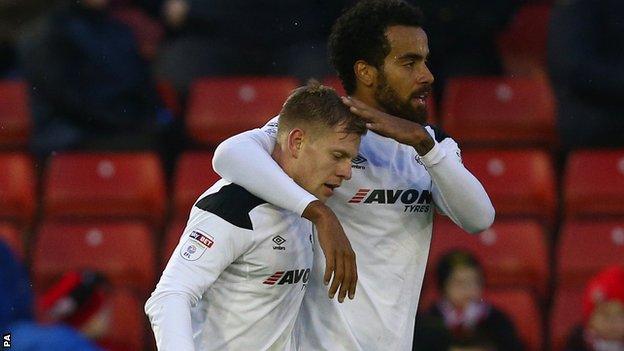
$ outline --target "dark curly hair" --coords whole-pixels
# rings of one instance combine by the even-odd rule
[[[385,58],[392,49],[385,35],[387,28],[394,25],[401,25],[417,27],[422,27],[424,17],[419,9],[401,0],[362,0],[342,14],[333,26],[328,45],[330,61],[336,70],[346,92],[352,95],[356,86],[356,79],[353,67],[356,60],[363,60],[376,67],[381,67]]]

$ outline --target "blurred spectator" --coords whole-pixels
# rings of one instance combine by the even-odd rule
[[[454,251],[443,256],[437,266],[437,273],[438,287],[442,296],[431,308],[420,316],[416,323],[414,342],[414,350],[446,351],[451,344],[451,340],[480,340],[482,348],[491,342],[491,350],[504,351],[524,350],[513,324],[505,314],[483,299],[484,275],[482,267],[473,256],[466,252],[460,251]]]
[[[103,336],[109,328],[111,314],[111,310],[105,289],[106,285],[104,278],[101,274],[91,271],[69,271],[59,281],[41,296],[38,302],[39,313],[43,322],[48,323],[62,323],[72,327],[91,339],[95,340]]]
[[[436,91],[440,93],[447,78],[456,76],[479,75],[497,75],[502,74],[502,62],[496,46],[496,37],[504,28],[509,21],[522,0],[408,0],[421,8],[427,20],[425,29],[429,37],[430,57],[431,69],[436,79]]]
[[[0,333],[8,329],[9,324],[21,321],[29,321],[33,319],[33,297],[27,272],[25,268],[15,256],[13,251],[0,239],[0,282],[3,282],[3,287],[0,291]]]
[[[202,76],[227,75],[293,75],[303,79],[314,77],[319,78],[332,73],[327,60],[326,41],[331,25],[346,1],[332,0],[305,0],[294,2],[287,0],[275,0],[268,2],[260,2],[244,0],[165,0],[162,6],[162,16],[170,31],[169,39],[162,49],[156,68],[160,77],[173,83],[177,90],[184,94],[194,78]]]
[[[574,329],[569,338],[565,350],[569,351],[624,351],[624,268],[617,266],[606,269],[591,279],[585,291],[583,299],[583,310],[584,324]]]
[[[17,1],[0,1],[0,78],[11,78],[18,75],[15,49],[15,45],[21,29],[24,24],[35,18],[58,3],[61,0],[21,0]]]
[[[142,57],[151,62],[155,59],[161,41],[164,37],[164,25],[152,14],[151,9],[158,1],[144,0],[146,1],[132,0],[111,0],[110,8],[112,16],[129,27],[133,33]]]
[[[7,333],[11,333],[11,351],[65,351],[69,350],[96,351],[100,349],[74,330],[68,327],[55,325],[43,326],[33,322],[33,295],[30,289],[30,282],[25,268],[15,257],[10,248],[0,241],[0,279],[6,283],[0,291],[0,331],[3,335]]]
[[[549,70],[558,102],[558,126],[564,149],[568,149],[607,146],[624,146],[624,20],[624,2],[616,0],[559,0],[554,8],[551,20],[548,47]]]
[[[109,150],[156,149],[164,144],[161,138],[171,123],[171,115],[162,107],[149,73],[149,69],[139,54],[134,37],[129,28],[113,19],[108,12],[109,0],[70,1],[31,27],[20,42],[19,53],[23,70],[32,87],[31,92],[32,113],[34,121],[32,144],[33,151],[39,156],[44,156],[53,151],[73,149],[104,149]]]

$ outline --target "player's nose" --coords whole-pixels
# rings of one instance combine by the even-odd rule
[[[423,65],[422,69],[419,71],[418,80],[419,83],[424,84],[430,85],[433,84],[434,80],[435,80],[433,75],[427,65]]]
[[[349,159],[348,162],[343,162],[338,165],[336,173],[337,176],[345,180],[350,180],[352,175],[351,163]]]

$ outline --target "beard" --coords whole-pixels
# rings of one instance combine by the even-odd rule
[[[426,105],[419,105],[416,107],[411,103],[412,99],[417,97],[422,94],[431,91],[431,86],[429,85],[411,94],[407,100],[401,100],[398,94],[388,83],[384,73],[380,71],[379,81],[374,94],[375,99],[380,106],[384,109],[386,113],[414,122],[424,125],[427,121],[427,109]]]

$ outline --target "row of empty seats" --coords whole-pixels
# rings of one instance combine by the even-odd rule
[[[486,281],[489,286],[500,288],[519,287],[534,291],[538,297],[545,298],[550,280],[548,238],[542,226],[532,220],[497,220],[491,228],[475,236],[467,234],[447,219],[439,218],[435,224],[429,259],[428,272],[434,272],[435,264],[443,254],[453,249],[464,249],[474,253],[484,266]],[[555,264],[555,286],[564,289],[582,289],[590,277],[608,265],[617,264],[624,264],[624,217],[609,220],[574,220],[564,221],[556,247],[554,260]],[[427,284],[433,285],[431,274],[427,279]]]
[[[156,266],[163,267],[177,244],[186,223],[183,217],[170,222],[164,238],[160,240],[153,229],[142,221],[110,221],[70,222],[46,221],[40,224],[34,235],[31,255],[36,278],[36,286],[45,287],[59,274],[72,267],[93,265],[111,275],[116,282],[141,291],[148,291],[154,279]],[[499,288],[521,288],[533,291],[537,297],[545,297],[550,277],[548,245],[544,229],[532,220],[498,220],[490,229],[476,236],[467,234],[446,219],[439,218],[436,222],[429,260],[430,265],[435,265],[443,254],[453,249],[464,249],[473,252],[484,266],[488,286]],[[581,289],[589,278],[603,267],[612,264],[624,264],[624,217],[617,220],[599,221],[575,220],[564,222],[555,254],[555,282],[558,288],[571,289]],[[9,223],[1,223],[0,227],[1,239],[7,242],[22,258],[25,252],[20,232]],[[427,285],[433,286],[433,278],[430,274],[426,280]],[[429,266],[429,271],[433,271],[435,266]]]
[[[452,136],[466,145],[507,145],[555,147],[557,139],[555,129],[554,100],[548,82],[540,77],[511,78],[507,77],[463,77],[449,80],[441,106],[441,114],[437,115],[433,99],[429,100],[431,124],[440,124]],[[231,135],[249,129],[261,126],[278,113],[289,92],[301,83],[292,77],[223,77],[199,79],[192,85],[185,117],[188,135],[199,145],[214,146]],[[0,146],[6,148],[25,147],[32,125],[27,96],[27,84],[17,81],[0,82]],[[334,76],[323,81],[328,85],[336,87],[344,95],[339,82]],[[174,99],[169,91],[167,100]],[[162,94],[168,94],[163,85]]]
[[[145,220],[160,227],[167,212],[167,186],[158,156],[151,153],[67,153],[53,156],[45,169],[42,184],[42,210],[45,218],[52,219],[113,217]],[[536,219],[549,227],[555,219],[558,205],[556,179],[549,154],[537,149],[513,150],[469,149],[463,152],[463,161],[483,184],[497,209],[498,218],[521,217]],[[624,210],[624,150],[577,151],[571,154],[566,166],[563,183],[563,209],[566,218],[587,218],[597,216],[623,216]],[[19,153],[1,153],[0,158],[0,217],[25,225],[31,223],[37,206],[36,179],[32,161],[27,155]],[[212,152],[189,152],[181,155],[177,164],[171,190],[173,217],[186,216],[194,200],[218,178],[211,165]]]

